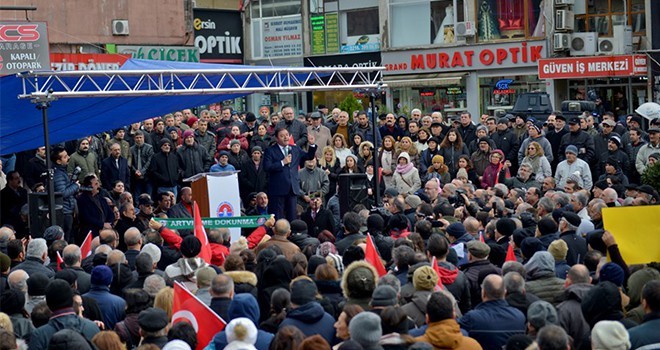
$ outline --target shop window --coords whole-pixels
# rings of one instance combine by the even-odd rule
[[[252,18],[274,17],[301,14],[301,0],[289,0],[285,1],[275,0],[252,0],[250,2]]]
[[[575,9],[575,24],[576,30],[590,32],[598,32],[600,36],[613,36],[613,27],[619,25],[632,25],[633,35],[640,36],[645,35],[646,28],[644,8],[644,0],[576,0]]]
[[[477,0],[477,29],[479,41],[489,41],[518,38],[543,37],[544,31],[543,0]]]
[[[379,23],[378,8],[371,9],[368,9],[346,12],[347,26],[347,34],[349,37],[353,36],[370,35],[379,34]]]
[[[466,20],[465,9],[466,0],[390,0],[390,18],[391,24],[390,33],[390,47],[407,47],[407,46],[456,44],[455,25]]]
[[[514,76],[505,78],[499,77],[485,77],[479,79],[480,89],[480,105],[482,113],[496,116],[500,116],[505,114],[514,107],[517,96],[524,93],[531,92],[545,92],[545,83],[537,78],[537,76]]]

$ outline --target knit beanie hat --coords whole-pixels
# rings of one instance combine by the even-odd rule
[[[57,225],[54,225],[49,227],[44,231],[43,238],[48,242],[53,242],[56,240],[63,239],[64,235],[64,231],[61,227]]]
[[[41,273],[33,273],[28,279],[27,281],[28,295],[33,296],[42,296],[46,294],[46,290],[49,284],[50,280],[45,274]]]
[[[537,330],[539,330],[543,327],[550,324],[558,325],[558,317],[557,312],[554,306],[548,302],[541,300],[539,300],[532,303],[529,307],[527,313],[527,318],[530,324]]]
[[[516,228],[516,224],[515,223],[512,219],[508,218],[502,218],[496,221],[496,228],[499,233],[504,236],[511,236]]]
[[[232,243],[230,247],[230,253],[239,253],[244,250],[249,248],[248,247],[247,240],[246,241],[245,237],[240,237],[239,239],[233,242]]]
[[[227,341],[230,343],[234,341],[238,341],[249,344],[253,345],[256,343],[258,332],[257,328],[251,320],[245,317],[240,317],[232,320],[226,327],[225,332],[227,337]]]
[[[388,285],[381,285],[376,288],[372,295],[371,307],[381,307],[394,306],[398,304],[397,294],[396,290],[392,287]]]
[[[625,274],[622,268],[618,264],[610,262],[603,265],[600,270],[599,279],[600,282],[608,281],[613,283],[618,287],[622,287],[624,282]]]
[[[602,349],[613,350],[628,350],[631,346],[629,338],[629,333],[621,323],[617,321],[609,321],[606,320],[596,323],[591,332],[591,339],[593,348],[598,350]]]
[[[568,248],[567,244],[564,240],[560,239],[557,239],[550,244],[548,248],[548,252],[552,255],[556,262],[557,261],[565,260],[567,255]]]
[[[11,260],[8,255],[5,254],[0,252],[0,272],[4,272],[10,269],[11,265]]]
[[[432,267],[428,266],[421,266],[414,271],[413,278],[413,285],[416,290],[420,290],[431,291],[434,289],[438,282],[439,277]]]
[[[25,294],[21,291],[16,289],[5,289],[5,290],[0,297],[2,301],[0,304],[0,311],[8,315],[12,315],[14,314],[21,313],[23,309],[26,302]]]
[[[194,117],[189,117],[187,121],[186,122],[187,125],[192,128],[194,124],[194,123],[198,121],[198,118]],[[185,133],[184,134],[185,136]]]
[[[104,265],[98,265],[93,268],[91,275],[91,285],[97,285],[108,286],[112,283],[113,275],[112,271],[108,266]]]
[[[436,155],[432,157],[432,163],[440,162],[440,163],[444,164],[444,157],[440,155]]]
[[[456,178],[461,179],[463,178],[468,179],[468,175],[466,170],[464,169],[466,168],[460,168],[457,173]]]
[[[309,279],[305,278],[300,279],[292,282],[290,287],[291,291],[291,295],[290,299],[293,304],[300,306],[305,305],[316,300],[316,295],[318,291],[315,283]]]
[[[53,280],[49,285],[46,291],[46,302],[50,310],[54,312],[64,308],[68,308],[73,306],[73,291],[70,285],[66,281],[62,280]],[[111,272],[108,270],[111,277]]]
[[[188,129],[183,132],[183,138],[184,140],[189,137],[194,137],[194,131],[192,129]]]
[[[660,273],[657,269],[653,268],[646,267],[642,269],[637,271],[630,276],[627,283],[628,287],[628,295],[630,298],[630,302],[629,307],[635,307],[641,304],[641,295],[644,285],[650,281],[655,280],[660,280]]]
[[[374,313],[370,312],[362,312],[352,318],[349,324],[349,332],[351,339],[357,341],[364,348],[371,348],[378,344],[379,341],[382,336],[382,330],[380,317]]]
[[[232,145],[236,144],[240,145],[240,141],[236,139],[232,139],[234,140],[231,140],[229,144],[231,145],[229,146],[234,146]]]
[[[346,267],[344,274],[342,277],[342,289],[345,296],[356,298],[371,298],[373,292],[376,287],[378,276],[373,266],[363,261],[356,261]]]
[[[199,255],[201,248],[201,243],[199,239],[193,235],[187,235],[182,241],[180,246],[180,250],[182,255],[187,258],[193,258]]]
[[[466,230],[464,226],[461,222],[454,222],[447,227],[446,232],[449,236],[451,236],[455,238],[459,238],[466,234]]]

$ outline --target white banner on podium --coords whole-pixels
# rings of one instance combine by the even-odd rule
[[[209,211],[210,217],[241,217],[238,177],[237,173],[217,176],[206,176],[209,194]],[[230,228],[231,240],[233,242],[239,239],[241,235],[241,228]]]

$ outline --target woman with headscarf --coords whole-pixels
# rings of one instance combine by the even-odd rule
[[[410,157],[407,152],[401,152],[397,159],[397,166],[393,178],[393,184],[400,194],[413,194],[421,188],[421,180],[418,171],[413,163],[411,162]]]
[[[498,149],[491,151],[489,159],[490,161],[485,170],[482,178],[481,185],[482,188],[487,189],[492,187],[496,184],[500,183],[504,183],[506,179],[510,178],[509,167],[509,162],[505,160],[504,154],[501,150]]]

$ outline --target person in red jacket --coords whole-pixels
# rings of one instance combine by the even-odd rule
[[[230,148],[230,142],[235,139],[239,141],[242,150],[248,150],[249,144],[248,140],[241,134],[239,125],[233,125],[231,128],[231,132],[224,138],[222,140],[218,145],[217,149],[218,151],[227,150],[227,152]]]
[[[229,255],[229,249],[223,245],[224,241],[224,238],[229,236],[229,233],[227,229],[211,229],[208,233],[209,243],[212,253],[211,265],[222,266],[227,255]],[[149,227],[159,232],[165,243],[177,250],[179,250],[183,238],[173,231],[154,219],[151,219],[149,223]],[[227,230],[226,235],[222,231]]]

